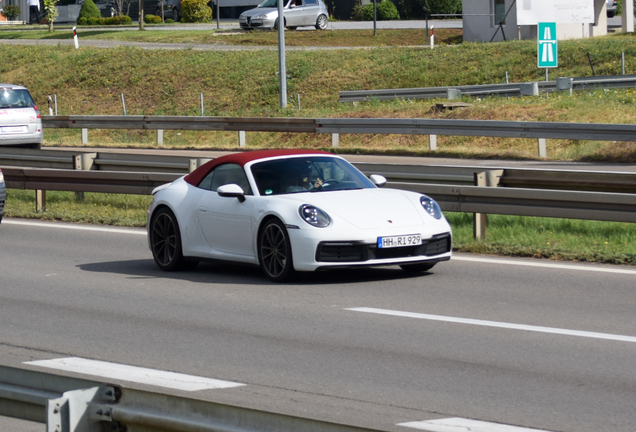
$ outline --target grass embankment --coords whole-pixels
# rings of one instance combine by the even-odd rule
[[[445,118],[608,123],[635,123],[636,90],[632,89],[583,92],[527,98],[501,98],[465,99],[474,105],[465,109],[443,112],[431,110],[435,101],[373,101],[355,105],[338,103],[338,91],[347,90],[441,86],[504,82],[507,71],[512,82],[545,80],[544,70],[536,69],[536,43],[532,41],[444,46],[435,49],[404,47],[396,39],[377,49],[354,49],[287,52],[289,108],[281,110],[278,106],[278,55],[271,51],[170,51],[129,48],[96,49],[59,46],[0,46],[0,81],[24,84],[30,88],[38,104],[45,107],[46,95],[57,94],[59,114],[122,114],[120,93],[125,93],[128,114],[169,115],[200,115],[200,93],[204,94],[206,115],[225,116]],[[455,248],[468,251],[634,264],[634,225],[627,224],[490,216],[487,242],[473,242],[470,215],[448,214],[455,232]],[[519,139],[438,137],[439,150],[432,155],[425,136],[401,135],[341,135],[339,152],[418,155],[475,158],[536,159],[536,140]],[[591,55],[597,76],[620,74],[622,50],[626,54],[628,74],[636,72],[636,47],[632,36],[624,35],[559,43],[559,69],[550,76],[590,76],[587,52]],[[46,218],[125,225],[143,225],[148,197],[99,198],[89,193],[86,203],[75,202],[73,193],[57,202],[56,194],[49,192]],[[636,161],[636,143],[548,140],[548,159],[557,160]],[[164,148],[238,149],[235,133],[213,132],[165,131]],[[248,133],[248,148],[284,147],[329,149],[329,137],[310,134],[280,134]],[[97,146],[156,148],[154,134],[140,131],[90,131],[90,141]],[[359,37],[347,31],[286,33],[287,44],[310,44],[300,38],[332,38],[330,45],[346,44]],[[35,217],[32,193],[10,190],[7,216]],[[81,145],[80,131],[46,130],[46,146]],[[202,36],[229,40],[228,44],[271,44],[272,33],[216,36]],[[151,30],[126,37],[157,38]],[[196,36],[169,32],[173,41]],[[301,111],[296,105],[296,95],[301,94]],[[377,41],[369,30],[366,39]],[[110,37],[115,32],[105,32],[101,38]],[[401,30],[402,36],[416,31]]]

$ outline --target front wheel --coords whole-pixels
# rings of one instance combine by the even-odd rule
[[[322,14],[317,18],[317,19],[315,27],[319,30],[326,30],[328,26],[328,19],[326,15]]]
[[[196,262],[186,262],[183,256],[181,238],[177,220],[173,212],[169,209],[164,207],[156,212],[151,221],[149,234],[152,253],[157,266],[162,270],[167,271],[172,271],[186,269],[190,269],[196,266]]]
[[[424,263],[420,263],[418,264],[404,264],[400,265],[401,269],[407,272],[411,273],[420,272],[424,272],[430,270],[436,264]]]
[[[279,23],[279,19],[277,18],[275,21],[273,29],[276,30],[278,30]],[[286,19],[284,19],[284,26],[286,26]]]
[[[261,268],[269,279],[276,282],[282,282],[288,280],[293,277],[294,273],[291,246],[289,236],[283,223],[277,219],[268,220],[260,233],[258,246],[259,260]]]

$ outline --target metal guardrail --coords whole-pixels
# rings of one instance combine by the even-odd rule
[[[425,193],[437,200],[444,211],[564,218],[625,222],[636,222],[636,194],[520,188],[446,185],[410,181],[406,175],[397,182],[393,174],[393,180],[388,181],[388,187]],[[102,171],[78,171],[29,168],[3,168],[7,188],[134,194],[150,194],[154,187],[174,180],[179,174],[142,173]],[[632,189],[636,181],[636,174],[629,177]],[[425,176],[418,179],[427,181]]]
[[[339,102],[356,102],[372,100],[418,99],[447,98],[449,89],[461,90],[461,94],[475,97],[486,96],[504,96],[512,97],[521,95],[523,85],[532,83],[503,83],[499,84],[471,85],[440,87],[393,89],[346,91],[339,91]],[[579,91],[597,88],[627,88],[636,87],[636,75],[619,75],[617,76],[582,77],[572,78],[572,91]],[[538,81],[538,88],[539,92],[553,92],[567,89],[559,89],[556,81]]]
[[[373,432],[368,429],[273,413],[166,394],[143,391],[105,383],[4,366],[0,366],[0,415],[47,424],[47,432],[99,432],[106,430],[117,432],[140,430],[160,430],[166,432],[287,432],[304,431],[327,432]]]
[[[440,135],[503,137],[549,139],[574,139],[620,141],[636,141],[636,125],[626,124],[606,124],[504,121],[474,120],[432,119],[344,118],[330,119],[316,119],[318,132],[328,133],[383,134],[429,134]]]
[[[155,187],[171,182],[183,174],[107,171],[90,171],[28,168],[18,168],[2,167],[6,186],[8,188],[28,190],[45,190],[127,194],[150,195]]]
[[[136,129],[211,130],[277,132],[376,134],[422,134],[526,138],[606,140],[617,141],[636,141],[636,125],[624,124],[605,124],[469,120],[439,119],[351,118],[319,118],[315,119],[299,118],[240,118],[141,116],[42,116],[44,128],[65,128]]]
[[[212,131],[241,131],[315,133],[315,119],[299,118],[259,118],[188,116],[74,116],[42,116],[43,128],[98,129],[135,129],[158,130],[189,130]]]

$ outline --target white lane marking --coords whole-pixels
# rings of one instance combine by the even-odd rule
[[[36,222],[12,220],[3,220],[2,224],[24,225],[29,226],[52,228],[66,229],[79,230],[92,231],[116,233],[126,234],[141,235],[147,236],[146,230],[134,229],[122,229],[106,227],[98,227],[82,225],[77,225],[62,223],[54,223]]]
[[[356,308],[345,308],[345,310],[368,313],[411,318],[447,322],[510,329],[537,332],[600,339],[636,343],[636,337],[630,336],[583,331],[547,327],[501,322],[445,316],[408,312],[373,308],[362,307]]]
[[[89,375],[163,387],[186,391],[195,391],[209,389],[221,389],[242,386],[246,384],[219,380],[196,376],[133,366],[75,357],[23,362],[25,364]]]
[[[536,432],[538,431],[545,432],[549,431],[514,426],[496,423],[487,422],[461,418],[449,418],[445,419],[440,419],[424,421],[416,421],[397,424],[397,425],[416,429],[434,432]]]
[[[475,262],[495,264],[512,265],[535,267],[570,270],[599,272],[636,275],[636,269],[622,268],[614,268],[594,266],[588,264],[575,265],[551,263],[548,263],[540,261],[526,261],[507,259],[486,258],[462,256],[453,255],[452,260],[471,262]]]

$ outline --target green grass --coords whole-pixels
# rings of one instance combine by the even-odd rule
[[[5,210],[5,217],[25,218],[107,225],[141,227],[146,225],[146,211],[153,197],[148,196],[113,194],[85,193],[84,200],[78,200],[76,194],[71,192],[46,191],[46,211],[42,213],[37,213],[35,203],[35,192],[31,191],[8,189]]]
[[[256,31],[248,32],[240,30],[192,30],[184,31],[162,30],[156,27],[149,31],[106,29],[93,30],[89,27],[79,27],[77,31],[79,40],[107,40],[133,42],[203,44],[250,46],[278,46],[278,31]],[[405,29],[401,30],[389,29],[380,31],[374,38],[372,30],[307,31],[286,31],[286,46],[292,46],[372,47],[389,46],[418,46],[426,44],[426,29]],[[0,30],[0,39],[43,39],[66,40],[73,39],[72,29],[58,29],[51,33],[45,30],[25,31]],[[461,29],[437,29],[435,36],[436,45],[440,45],[461,43]]]

